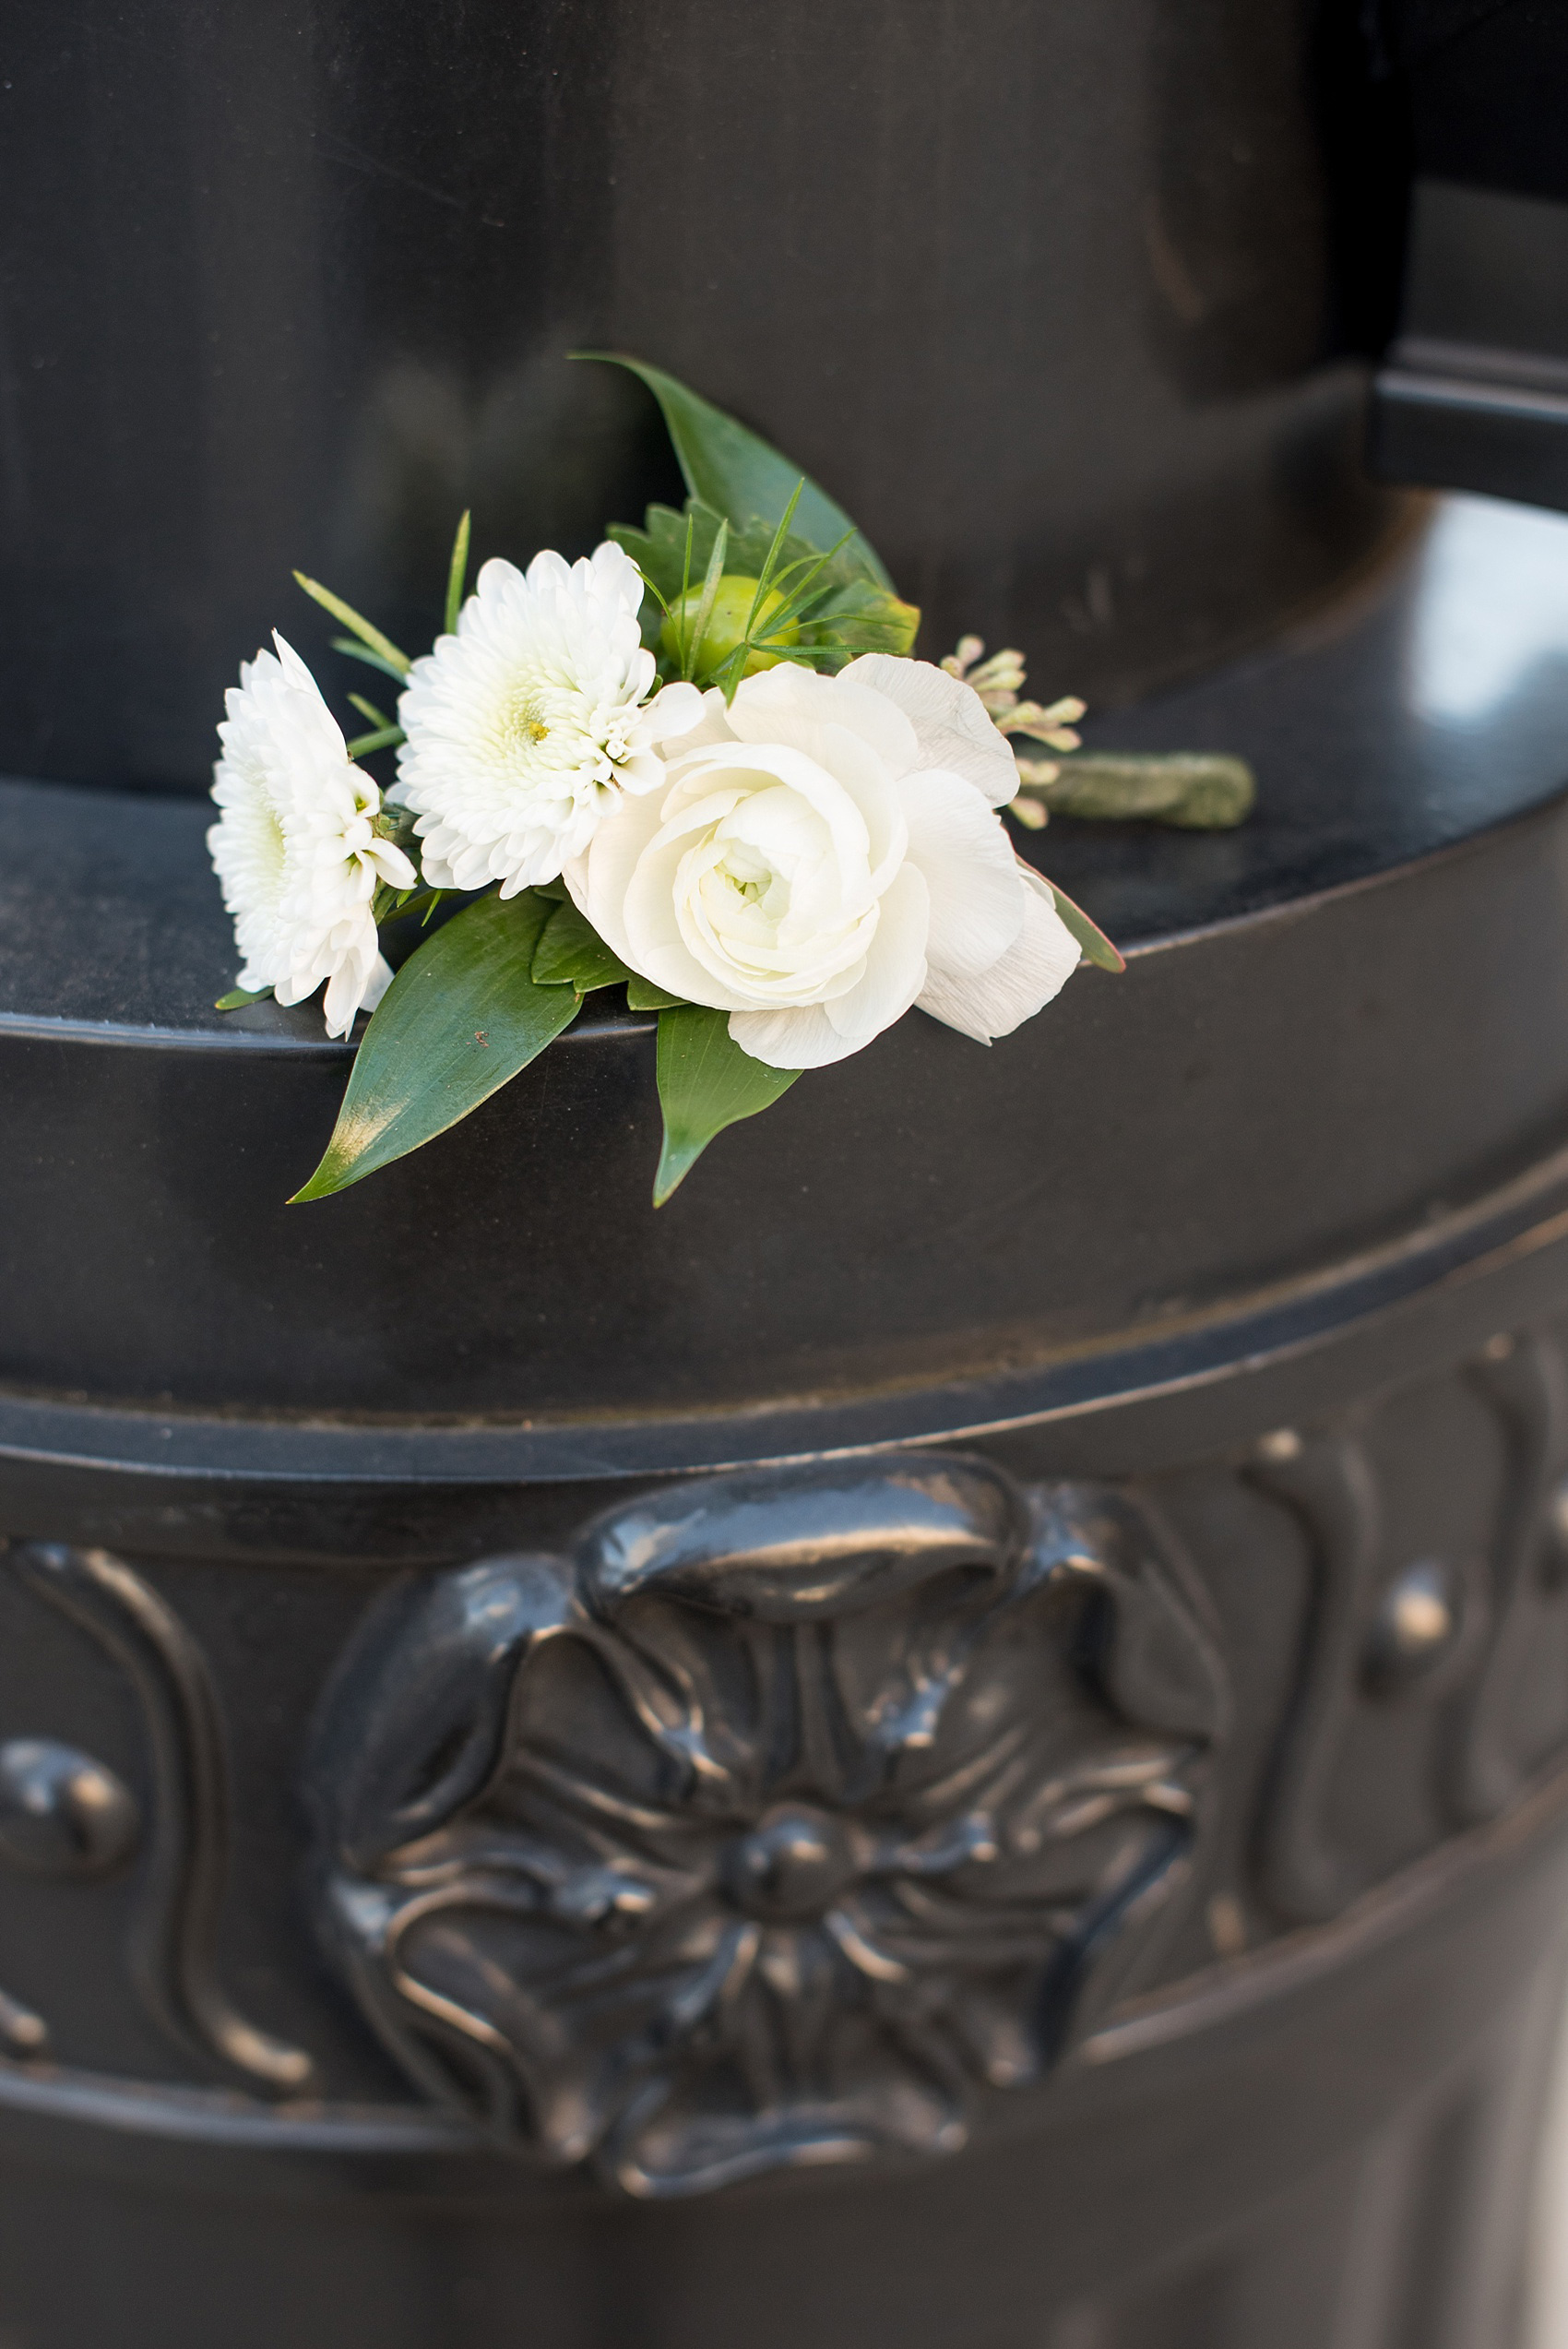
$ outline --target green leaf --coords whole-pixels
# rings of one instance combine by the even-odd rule
[[[456,633],[466,581],[470,540],[471,510],[465,510],[457,527],[450,562],[445,613],[445,632],[449,635]]]
[[[1125,961],[1121,953],[1082,910],[1052,881],[1047,881],[1056,901],[1056,909],[1063,924],[1079,946],[1085,959],[1096,966],[1114,973],[1125,972]]]
[[[230,1012],[272,996],[273,990],[269,987],[260,991],[247,991],[236,988],[216,1001],[214,1008],[220,1012]]]
[[[630,980],[634,974],[604,943],[576,905],[570,901],[560,903],[550,912],[533,958],[531,975],[536,985],[555,986],[568,984],[580,995]]]
[[[921,616],[920,608],[868,582],[855,582],[831,595],[813,614],[813,624],[824,642],[830,638],[845,648],[846,659],[866,652],[879,651],[903,657],[912,653]]]
[[[350,638],[335,638],[330,640],[332,650],[355,659],[402,684],[406,681],[404,673]]]
[[[403,729],[395,723],[384,725],[373,732],[353,737],[347,742],[346,747],[350,758],[358,758],[378,749],[402,743],[405,739]]]
[[[636,1011],[659,1011],[683,1006],[685,1000],[666,991],[637,974],[631,974],[626,983],[628,1008]]]
[[[658,368],[621,353],[585,352],[571,355],[617,364],[637,376],[657,399],[691,495],[729,519],[734,528],[759,517],[771,531],[782,516],[797,483],[804,481],[795,519],[799,532],[816,548],[830,546],[848,531],[862,569],[889,590],[894,583],[874,550],[840,507],[767,442]]]
[[[1239,757],[1209,753],[1080,753],[1063,759],[1057,779],[1041,787],[1038,794],[1053,813],[1087,820],[1151,820],[1183,829],[1218,829],[1233,828],[1242,822],[1254,805],[1257,787],[1252,768]]]
[[[663,1143],[654,1186],[654,1207],[664,1205],[718,1132],[768,1107],[794,1082],[800,1071],[775,1069],[749,1057],[729,1036],[728,1012],[688,1005],[661,1010],[658,1024],[657,1075],[664,1124]]]
[[[687,610],[689,592],[682,598],[680,633],[683,677],[688,680],[695,676],[723,573],[729,536],[728,522],[721,522],[715,540],[694,616]]]
[[[452,890],[429,888],[398,890],[384,883],[379,886],[373,902],[373,915],[379,927],[417,913],[422,916],[422,926],[426,924],[444,897],[454,894]]]
[[[379,730],[392,728],[396,722],[365,697],[351,693],[346,697],[350,705]]]
[[[296,569],[293,575],[303,590],[351,631],[376,658],[379,664],[387,667],[392,674],[406,676],[411,666],[410,659],[399,650],[384,634],[333,592]]]
[[[907,655],[913,648],[921,612],[871,578],[850,543],[827,555],[790,533],[775,546],[776,529],[754,518],[731,530],[725,560],[729,573],[764,581],[784,599],[757,632],[760,641],[782,624],[795,628],[797,640],[778,646],[787,656],[832,670],[866,650]],[[607,532],[636,563],[650,591],[644,603],[644,641],[657,653],[660,649],[661,605],[670,612],[681,608],[687,530],[692,529],[692,574],[704,577],[723,517],[694,498],[682,514],[658,504],[647,507],[643,529],[612,521]]]
[[[572,988],[537,986],[529,974],[550,907],[529,891],[508,900],[487,895],[452,918],[416,950],[399,970],[360,1045],[333,1136],[318,1168],[294,1199],[310,1201],[339,1191],[425,1143],[466,1116],[535,1058],[576,1014],[580,999]]]

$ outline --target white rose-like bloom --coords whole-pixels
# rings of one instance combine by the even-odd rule
[[[325,1012],[328,1034],[346,1036],[360,1008],[375,1008],[393,975],[379,950],[372,901],[378,880],[404,888],[416,883],[416,870],[403,852],[373,829],[382,802],[378,787],[349,758],[345,740],[307,666],[279,635],[276,656],[265,650],[241,668],[241,686],[228,690],[211,793],[223,813],[206,836],[244,961],[236,984],[255,992],[270,987],[283,1005],[302,1001],[326,980]]]
[[[1013,753],[969,686],[931,664],[873,653],[826,679],[789,662],[742,681],[726,711],[720,693],[709,691],[702,724],[669,747],[664,792],[624,800],[605,817],[587,851],[564,868],[573,900],[628,966],[673,995],[730,1012],[730,1036],[752,1057],[778,1068],[818,1067],[859,1051],[914,1004],[981,1043],[1009,1032],[1057,994],[1080,958],[1047,884],[1017,859],[996,810],[1018,787]]]
[[[666,780],[656,745],[701,717],[701,698],[690,684],[671,685],[647,701],[657,673],[654,655],[643,646],[637,616],[645,590],[638,568],[619,546],[609,541],[572,566],[552,550],[538,554],[525,574],[501,558],[486,562],[451,634],[414,663],[398,711],[405,733],[393,795],[418,814],[424,877],[435,886],[471,890],[500,881],[502,897],[557,877],[566,858],[581,853],[618,793],[654,790]]]

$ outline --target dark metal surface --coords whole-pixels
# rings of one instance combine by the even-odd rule
[[[1367,17],[1383,27],[1381,69],[1391,81],[1397,75],[1413,185],[1400,316],[1372,391],[1370,440],[1372,469],[1384,480],[1515,497],[1559,508],[1568,506],[1568,20],[1554,0],[1391,0]]]
[[[427,2343],[717,2349],[742,2326],[762,2349],[791,2349],[805,2331],[885,2349],[1007,2342],[1179,2349],[1198,2310],[1206,2349],[1357,2349],[1366,2341],[1491,2349],[1512,2338],[1525,2172],[1562,1985],[1568,1848],[1568,1597],[1560,1570],[1565,1275],[1536,1305],[1558,1317],[1309,1423],[1126,1485],[1018,1485],[993,1459],[907,1454],[654,1486],[585,1520],[595,1488],[514,1501],[514,1531],[536,1548],[395,1580],[354,1560],[290,1567],[297,1516],[260,1510],[249,1563],[15,1548],[0,1566],[0,1719],[92,1739],[163,1839],[200,1831],[165,1806],[157,1723],[47,1602],[61,1575],[178,1630],[226,1724],[234,1816],[215,1980],[313,2065],[310,2094],[177,2029],[135,1957],[151,1861],[103,1877],[8,1872],[0,1944],[7,2010],[49,2033],[0,2063],[0,2313],[40,2349],[101,2337],[131,2349],[205,2349],[216,2307],[244,2349],[426,2349]],[[1468,1627],[1447,1668],[1404,1677],[1375,1668],[1412,1580],[1467,1592]]]
[[[1457,499],[1401,546],[1353,460],[1359,376],[1325,362],[1384,301],[1397,151],[1368,158],[1367,127],[1408,87],[1450,141],[1423,169],[1555,199],[1550,122],[1489,182],[1509,41],[1556,38],[1538,0],[955,6],[387,7],[91,4],[18,18],[7,66],[0,759],[0,2341],[14,2349],[1515,2349],[1527,2176],[1563,1986],[1568,1868],[1568,522]],[[480,548],[587,543],[603,514],[668,484],[635,393],[558,355],[600,339],[638,346],[768,428],[852,506],[945,641],[963,625],[1028,645],[1036,678],[1110,698],[1187,674],[1097,738],[1241,752],[1260,770],[1257,820],[1223,838],[1053,826],[1029,848],[1135,952],[989,1055],[918,1019],[727,1136],[657,1219],[651,1035],[612,999],[459,1131],[324,1207],[281,1206],[325,1139],[349,1061],[309,1010],[211,1011],[232,972],[196,791],[220,690],[301,560],[414,636],[461,502],[480,507]]]

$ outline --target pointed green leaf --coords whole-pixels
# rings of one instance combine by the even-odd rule
[[[658,1029],[657,1076],[664,1126],[663,1143],[652,1196],[656,1209],[666,1202],[715,1136],[729,1126],[768,1108],[795,1080],[800,1071],[775,1069],[751,1058],[730,1038],[727,1012],[689,1005],[660,1011]]]
[[[377,628],[336,594],[296,569],[293,574],[297,582],[309,596],[351,631],[375,657],[379,664],[389,668],[392,674],[407,676],[411,662]]]
[[[220,1012],[230,1012],[272,996],[273,990],[269,987],[260,991],[247,991],[236,988],[216,1001],[214,1008]]]
[[[374,1017],[359,1049],[335,1130],[320,1166],[294,1198],[303,1202],[335,1193],[420,1146],[459,1121],[529,1064],[576,1017],[580,999],[572,988],[536,986],[529,970],[550,907],[529,891],[508,900],[487,895],[445,923],[404,963]]]
[[[1085,959],[1098,967],[1114,973],[1125,972],[1125,961],[1121,953],[1082,910],[1052,881],[1047,881],[1055,900],[1058,915],[1078,945]]]
[[[633,974],[627,981],[627,1007],[634,1011],[659,1011],[681,1006],[685,1001],[636,974]]]
[[[690,494],[730,519],[736,528],[758,517],[771,529],[778,524],[802,475],[801,469],[732,417],[706,401],[663,371],[616,352],[578,352],[572,355],[617,364],[638,376],[658,399]],[[849,531],[851,547],[869,574],[889,590],[894,584],[880,559],[849,516],[810,479],[805,477],[794,519],[798,532],[819,549],[831,546]]]
[[[450,562],[445,613],[445,630],[448,635],[456,633],[462,604],[467,574],[470,541],[471,511],[465,509],[457,527]]]
[[[632,979],[633,973],[609,948],[575,904],[566,900],[550,912],[533,958],[531,975],[536,985],[572,985],[579,996]]]
[[[397,668],[350,638],[335,638],[330,639],[331,649],[365,664],[392,678],[400,685],[406,682],[406,673]]]
[[[403,729],[398,724],[388,724],[371,732],[350,739],[345,745],[350,758],[356,759],[381,748],[400,744],[406,739]]]

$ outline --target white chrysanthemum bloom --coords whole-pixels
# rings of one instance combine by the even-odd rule
[[[280,1004],[295,1004],[327,981],[325,1012],[328,1034],[347,1035],[358,1010],[377,1004],[393,975],[379,951],[372,902],[378,880],[407,888],[418,879],[408,855],[373,829],[382,800],[374,781],[350,759],[344,738],[304,662],[275,633],[276,655],[264,650],[242,667],[240,686],[229,689],[211,793],[223,813],[206,836],[243,960],[237,986],[255,992],[271,987]]]
[[[692,685],[671,684],[648,700],[657,663],[642,642],[637,616],[645,590],[636,565],[609,541],[574,566],[551,550],[537,554],[525,575],[503,559],[487,561],[451,635],[414,663],[398,710],[405,733],[393,795],[417,813],[423,874],[432,885],[476,890],[499,880],[503,898],[558,876],[566,859],[580,854],[620,793],[647,793],[666,780],[657,745],[699,721],[702,698]]]
[[[1019,782],[1010,748],[970,686],[929,663],[873,653],[827,679],[789,663],[743,680],[729,707],[711,690],[702,724],[670,747],[664,792],[623,799],[564,875],[575,903],[624,963],[675,996],[730,1011],[729,1034],[751,1056],[780,1069],[816,1067],[856,1053],[914,1005],[981,1043],[1009,1032],[1057,994],[1080,959],[1048,884],[1018,860],[995,809],[1012,799]]]

